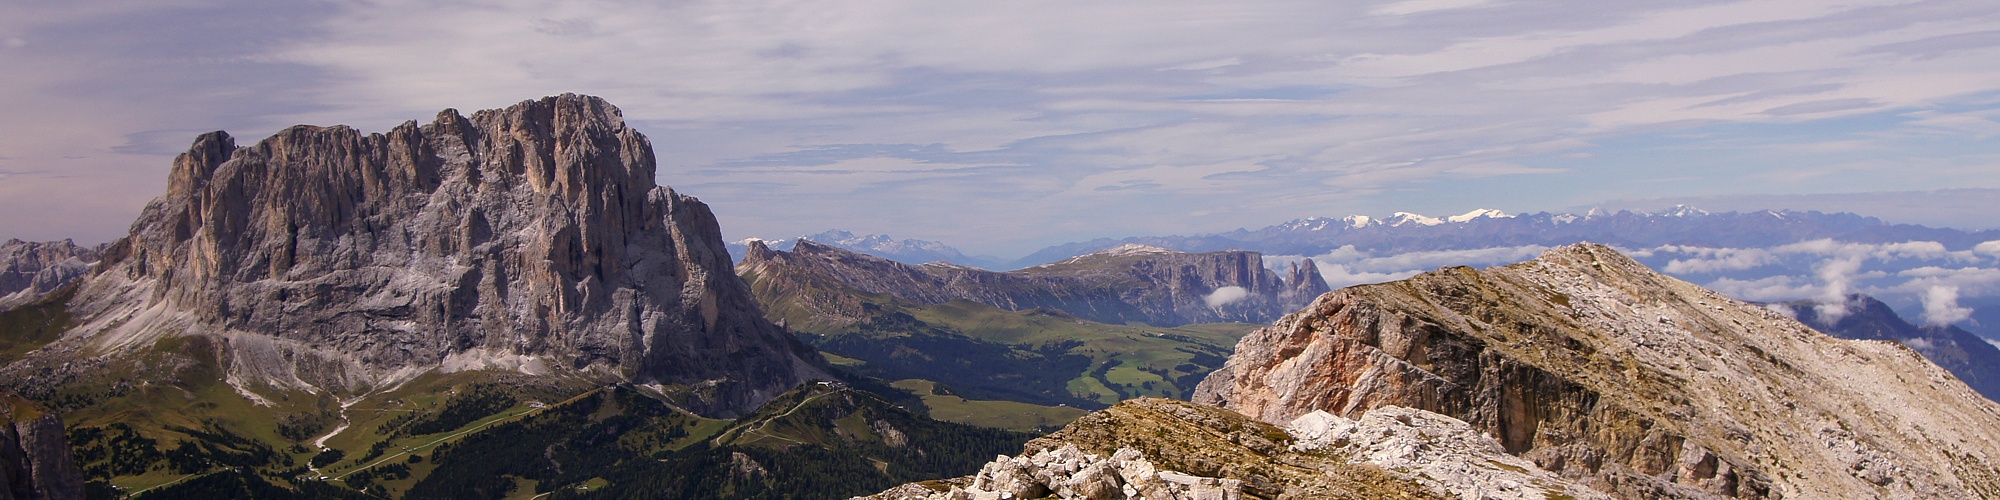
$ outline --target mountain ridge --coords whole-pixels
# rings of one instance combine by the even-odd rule
[[[1426,410],[1461,419],[1499,439],[1508,452],[1598,489],[1626,497],[1691,497],[2000,496],[2000,470],[1991,465],[2000,454],[2000,407],[1910,349],[1895,343],[1836,340],[1782,315],[1654,272],[1604,246],[1581,244],[1553,249],[1531,262],[1485,269],[1445,268],[1402,281],[1346,288],[1323,296],[1310,307],[1243,338],[1227,365],[1204,380],[1194,397],[1269,422],[1286,422],[1316,410],[1351,417],[1388,404]]]

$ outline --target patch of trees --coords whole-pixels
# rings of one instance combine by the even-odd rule
[[[925,379],[948,385],[966,399],[1019,401],[1049,406],[1064,404],[1093,409],[1107,406],[1099,402],[1073,396],[1068,392],[1068,382],[1089,369],[1092,359],[1088,356],[1069,352],[1084,343],[1072,340],[1053,342],[1036,346],[1018,346],[972,338],[954,330],[925,323],[903,312],[880,314],[855,327],[855,331],[828,335],[801,334],[805,340],[821,350],[867,362],[853,370],[862,375],[888,380]]]
[[[415,412],[395,417],[378,428],[378,433],[390,438],[440,433],[457,429],[478,420],[513,407],[519,402],[513,395],[498,386],[486,384],[475,384],[448,399],[442,408],[435,412]]]
[[[156,440],[139,435],[131,426],[121,422],[99,427],[81,427],[70,429],[67,433],[74,462],[80,466],[86,478],[107,480],[115,476],[138,475],[148,472],[159,462],[164,459],[164,454],[158,449]]]

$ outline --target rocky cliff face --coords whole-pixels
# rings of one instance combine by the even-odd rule
[[[1953,374],[1968,385],[1988,398],[2000,401],[2000,349],[1970,332],[1952,325],[1915,326],[1904,320],[1885,304],[1873,298],[1858,294],[1849,296],[1844,306],[1844,313],[1837,316],[1821,314],[1818,305],[1809,301],[1774,304],[1768,307],[1776,307],[1795,316],[1801,322],[1819,331],[1844,339],[1894,341],[1908,346]]]
[[[744,285],[733,273],[714,217],[702,202],[655,184],[655,156],[648,139],[624,124],[620,110],[598,98],[565,94],[465,116],[448,109],[427,125],[409,121],[384,134],[365,134],[344,126],[296,126],[245,148],[221,131],[203,135],[174,164],[167,193],[147,206],[126,239],[107,250],[99,272],[82,284],[70,308],[83,325],[69,332],[42,368],[88,353],[133,350],[168,335],[218,336],[228,348],[230,382],[251,395],[267,387],[362,393],[430,370],[509,369],[533,373],[566,372],[621,377],[690,395],[689,409],[712,415],[744,411],[804,380],[824,376],[818,355],[763,318]],[[59,382],[65,374],[45,369],[40,376]]]
[[[1447,268],[1403,281],[1342,289],[1242,340],[1229,362],[1202,383],[1194,399],[1229,408],[1268,422],[1287,422],[1317,410],[1350,417],[1392,404],[1456,417],[1499,439],[1505,451],[1619,497],[1872,498],[2000,498],[2000,408],[1906,347],[1894,343],[1840,340],[1820,334],[1781,314],[1660,275],[1603,246],[1585,244],[1553,249],[1531,262],[1482,270]]]
[[[46,242],[24,242],[14,238],[0,244],[0,311],[26,302],[85,276],[99,259],[99,248],[80,246],[69,240]]]
[[[1127,246],[1046,265],[1002,273],[940,263],[913,266],[802,240],[789,252],[771,250],[760,242],[752,242],[737,272],[775,290],[846,288],[928,304],[938,304],[961,298],[1010,310],[1042,308],[1060,310],[1085,319],[1112,324],[1135,322],[1164,326],[1230,321],[1263,323],[1301,306],[1329,288],[1309,260],[1293,269],[1287,281],[1265,267],[1259,253],[1238,251],[1186,253],[1147,247]],[[842,308],[844,302],[833,296],[817,300],[822,314],[832,318],[846,318],[856,313]],[[812,283],[834,284],[838,287],[806,286]]]
[[[61,500],[80,499],[84,497],[83,472],[73,463],[62,419],[11,393],[0,392],[0,499],[15,500]]]

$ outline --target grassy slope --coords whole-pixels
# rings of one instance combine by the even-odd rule
[[[1186,398],[1201,378],[1224,362],[1237,339],[1258,326],[1246,324],[1206,324],[1171,328],[1102,324],[1047,310],[1007,311],[968,300],[935,305],[921,305],[881,295],[856,294],[873,316],[861,323],[837,324],[811,320],[809,311],[780,297],[766,306],[773,318],[802,318],[788,321],[811,342],[859,372],[891,380],[918,379],[942,383],[972,399],[1007,400],[1050,406],[1065,404],[1097,408],[1131,397]],[[1053,385],[1036,392],[1029,387],[1045,381]],[[1049,371],[1061,375],[1048,381]]]
[[[1208,324],[1166,328],[1098,323],[1050,310],[1010,311],[963,299],[933,306],[847,288],[839,280],[813,272],[781,272],[782,276],[762,276],[747,268],[744,275],[770,318],[788,325],[847,370],[888,381],[923,398],[934,419],[1018,429],[1061,426],[1082,413],[1077,408],[1101,408],[1132,397],[1186,398],[1201,378],[1224,362],[1237,340],[1259,325],[1239,324]]]
[[[627,388],[609,389],[556,405],[535,416],[495,427],[435,454],[436,473],[408,492],[414,498],[528,498],[547,493],[549,498],[595,497],[622,498],[840,498],[874,492],[893,484],[969,474],[994,454],[1015,452],[1031,435],[931,421],[874,394],[835,385],[808,385],[779,396],[752,414],[733,422],[694,419]]]
[[[894,382],[893,386],[921,396],[931,418],[943,421],[986,427],[1023,431],[1036,431],[1058,428],[1088,413],[1084,410],[1067,406],[1052,407],[1012,401],[970,400],[947,393],[941,393],[935,382],[916,379],[907,379]]]
[[[341,404],[331,396],[298,390],[260,389],[268,405],[252,401],[224,381],[227,371],[222,349],[208,337],[170,337],[96,375],[55,393],[55,401],[70,403],[64,416],[71,429],[73,446],[106,450],[94,460],[78,459],[89,475],[128,492],[145,492],[145,496],[178,497],[215,472],[243,466],[274,484],[287,485],[291,478],[315,476],[305,466],[322,451],[312,445],[315,438],[333,430],[340,422]],[[343,487],[339,479],[366,467],[406,461],[411,450],[419,454],[439,444],[459,439],[487,425],[520,417],[532,411],[531,401],[557,401],[589,388],[590,381],[543,378],[533,383],[520,383],[520,374],[491,372],[433,373],[388,390],[360,397],[347,408],[348,427],[324,441],[326,446],[344,453],[344,459],[319,468],[319,475],[337,479],[328,483]],[[437,415],[453,393],[478,384],[505,386],[520,403],[447,430],[418,436],[385,433],[382,425],[399,415]],[[127,428],[153,443],[119,445],[102,438],[90,438],[88,428],[115,434],[114,426]],[[389,493],[399,493],[430,469],[419,464],[412,479],[384,482]],[[317,424],[289,439],[280,430],[283,423],[314,420]],[[109,471],[109,461],[145,457],[140,470]],[[186,442],[194,454],[175,452]]]

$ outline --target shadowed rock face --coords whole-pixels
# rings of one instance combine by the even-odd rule
[[[692,410],[713,415],[744,411],[808,378],[826,378],[820,356],[762,317],[724,251],[715,217],[702,202],[655,184],[655,158],[647,138],[625,125],[618,109],[596,97],[565,94],[465,116],[448,109],[427,125],[409,121],[384,134],[364,134],[344,126],[297,126],[245,148],[220,131],[203,135],[174,163],[167,194],[146,207],[128,238],[108,249],[99,273],[84,283],[71,307],[83,324],[66,337],[111,351],[141,346],[160,336],[192,334],[222,336],[231,350],[230,379],[241,387],[312,387],[344,393],[370,390],[429,369],[503,368],[535,373],[598,373],[682,389]]]
[[[39,500],[67,500],[84,498],[82,471],[73,462],[62,419],[11,393],[0,392],[0,499]]]
[[[1046,265],[1004,273],[941,263],[910,265],[802,240],[790,252],[774,251],[760,242],[751,242],[737,273],[774,282],[768,286],[788,290],[824,288],[807,285],[820,281],[869,293],[885,294],[920,303],[939,304],[960,298],[1009,310],[1043,308],[1062,311],[1089,320],[1113,324],[1137,322],[1158,326],[1179,326],[1193,323],[1234,322],[1265,323],[1306,304],[1329,288],[1310,260],[1292,266],[1286,280],[1264,266],[1260,253],[1239,251],[1185,253],[1147,247],[1123,247]],[[839,301],[828,297],[818,314],[845,320],[855,312],[840,309]]]
[[[1553,249],[1531,262],[1482,270],[1447,268],[1397,282],[1346,288],[1323,296],[1311,306],[1241,340],[1228,364],[1200,384],[1194,399],[1241,412],[1267,422],[1286,422],[1316,410],[1354,418],[1371,409],[1393,405],[1429,410],[1463,420],[1542,467],[1622,497],[1949,498],[2000,497],[2000,408],[1901,344],[1828,338],[1778,313],[1658,274],[1604,246],[1585,244]]]

